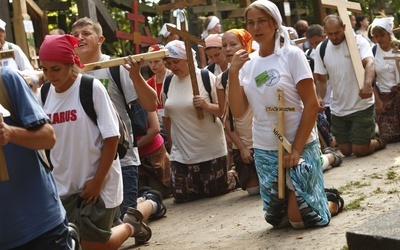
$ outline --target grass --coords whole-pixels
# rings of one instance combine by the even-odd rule
[[[344,210],[348,211],[350,210],[354,210],[362,208],[361,205],[361,203],[364,199],[365,201],[366,196],[365,195],[361,195],[360,197],[348,203],[344,206]]]
[[[338,191],[342,194],[347,193],[348,191],[364,187],[372,185],[369,183],[357,181],[350,181],[344,186],[338,188]]]

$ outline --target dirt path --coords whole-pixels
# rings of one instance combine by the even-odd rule
[[[344,212],[333,218],[329,226],[321,228],[303,230],[285,229],[274,229],[264,221],[261,201],[259,196],[249,197],[245,191],[238,190],[220,197],[201,200],[184,204],[174,204],[171,197],[165,200],[168,211],[165,218],[157,221],[149,222],[153,232],[152,239],[144,246],[134,246],[134,240],[127,241],[120,249],[277,249],[347,249],[345,232],[349,229],[361,224],[369,219],[398,207],[400,196],[400,143],[388,145],[387,149],[378,152],[371,156],[362,158],[349,157],[344,159],[342,166],[325,172],[325,186],[339,188],[345,201],[345,208]]]

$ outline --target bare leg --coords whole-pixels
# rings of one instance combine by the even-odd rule
[[[126,223],[124,223],[112,228],[112,234],[108,242],[95,242],[91,241],[81,240],[81,245],[83,250],[88,250],[95,249],[102,250],[117,249],[129,238],[131,234],[131,230],[130,226]]]
[[[297,201],[294,191],[290,190],[289,189],[288,196],[288,217],[289,221],[294,222],[302,222],[302,220],[301,213],[300,213]]]

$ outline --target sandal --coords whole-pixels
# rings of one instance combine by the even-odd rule
[[[324,154],[332,154],[334,157],[334,161],[331,165],[332,167],[336,167],[340,166],[343,162],[342,157],[338,154],[336,153],[334,149],[330,147],[326,147],[323,151]]]
[[[375,139],[378,141],[380,145],[375,151],[378,151],[386,148],[386,143],[382,138],[379,133],[376,133],[376,135]]]
[[[136,209],[130,207],[129,206],[125,215],[124,214],[123,222],[125,223],[129,223],[134,229],[134,234],[131,236],[135,238],[136,245],[137,244],[143,244],[149,240],[151,240],[150,239],[152,235],[152,231],[143,221],[143,216],[141,212]]]
[[[337,189],[331,188],[325,188],[325,192],[328,200],[329,201],[336,203],[336,204],[338,208],[336,213],[332,213],[332,216],[336,216],[337,215],[341,212],[343,211],[344,205],[344,201],[340,195],[339,191]]]
[[[151,189],[144,192],[142,195],[146,200],[150,200],[154,201],[157,205],[157,210],[154,214],[150,215],[149,219],[154,220],[162,218],[166,214],[167,210],[165,205],[164,205],[162,201],[163,201],[162,195],[159,191]]]

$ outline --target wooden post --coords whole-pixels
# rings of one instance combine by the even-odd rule
[[[128,33],[121,31],[116,31],[116,37],[119,38],[130,40],[132,40],[135,45],[135,49],[134,49],[133,53],[140,53],[140,47],[142,43],[145,43],[150,45],[158,42],[158,40],[149,36],[143,36],[139,30],[140,23],[145,23],[145,16],[139,14],[138,1],[132,1],[132,13],[127,13],[126,16],[127,19],[133,22],[133,33]]]
[[[31,65],[35,68],[39,68],[34,41],[33,32],[33,24],[32,26],[32,30],[25,30],[30,26],[31,22],[30,17],[27,12],[27,4],[26,0],[15,0],[12,2],[14,11],[14,31],[16,43],[19,44],[24,53],[30,58]]]
[[[197,80],[196,73],[191,45],[191,42],[195,42],[204,46],[205,46],[205,42],[200,39],[191,35],[187,32],[186,21],[181,19],[180,26],[181,24],[181,30],[179,30],[167,25],[167,30],[172,33],[176,33],[181,36],[184,40],[189,69],[191,80],[192,85],[193,95],[198,95],[199,93],[198,85]],[[182,8],[195,5],[204,3],[204,0],[195,0],[191,1],[187,0],[183,0],[173,4],[169,4],[158,6],[157,9],[158,11],[165,10],[169,10],[179,8],[182,14],[185,12]],[[201,108],[196,108],[196,111],[198,119],[203,119],[204,115]]]
[[[5,181],[9,180],[8,172],[5,159],[4,152],[3,153],[3,148],[1,145],[0,150],[0,181]],[[4,114],[0,113],[0,122],[3,122],[3,115]]]
[[[356,12],[361,13],[361,4],[354,2],[349,2],[345,0],[321,0],[322,6],[326,8],[337,8],[338,13],[342,20],[345,25],[345,37],[350,55],[351,60],[353,65],[356,76],[357,82],[360,90],[364,85],[364,69],[358,48],[356,43],[355,36],[353,32],[352,27],[348,13],[348,11]]]
[[[285,170],[283,166],[283,162],[284,150],[286,149],[287,152],[291,153],[291,145],[284,136],[284,112],[292,112],[296,111],[296,107],[286,107],[284,104],[284,90],[277,90],[278,102],[278,106],[267,106],[266,109],[267,112],[277,112],[278,120],[278,128],[272,123],[271,127],[274,134],[277,138],[278,144],[278,199],[285,199],[285,189],[286,185]]]

